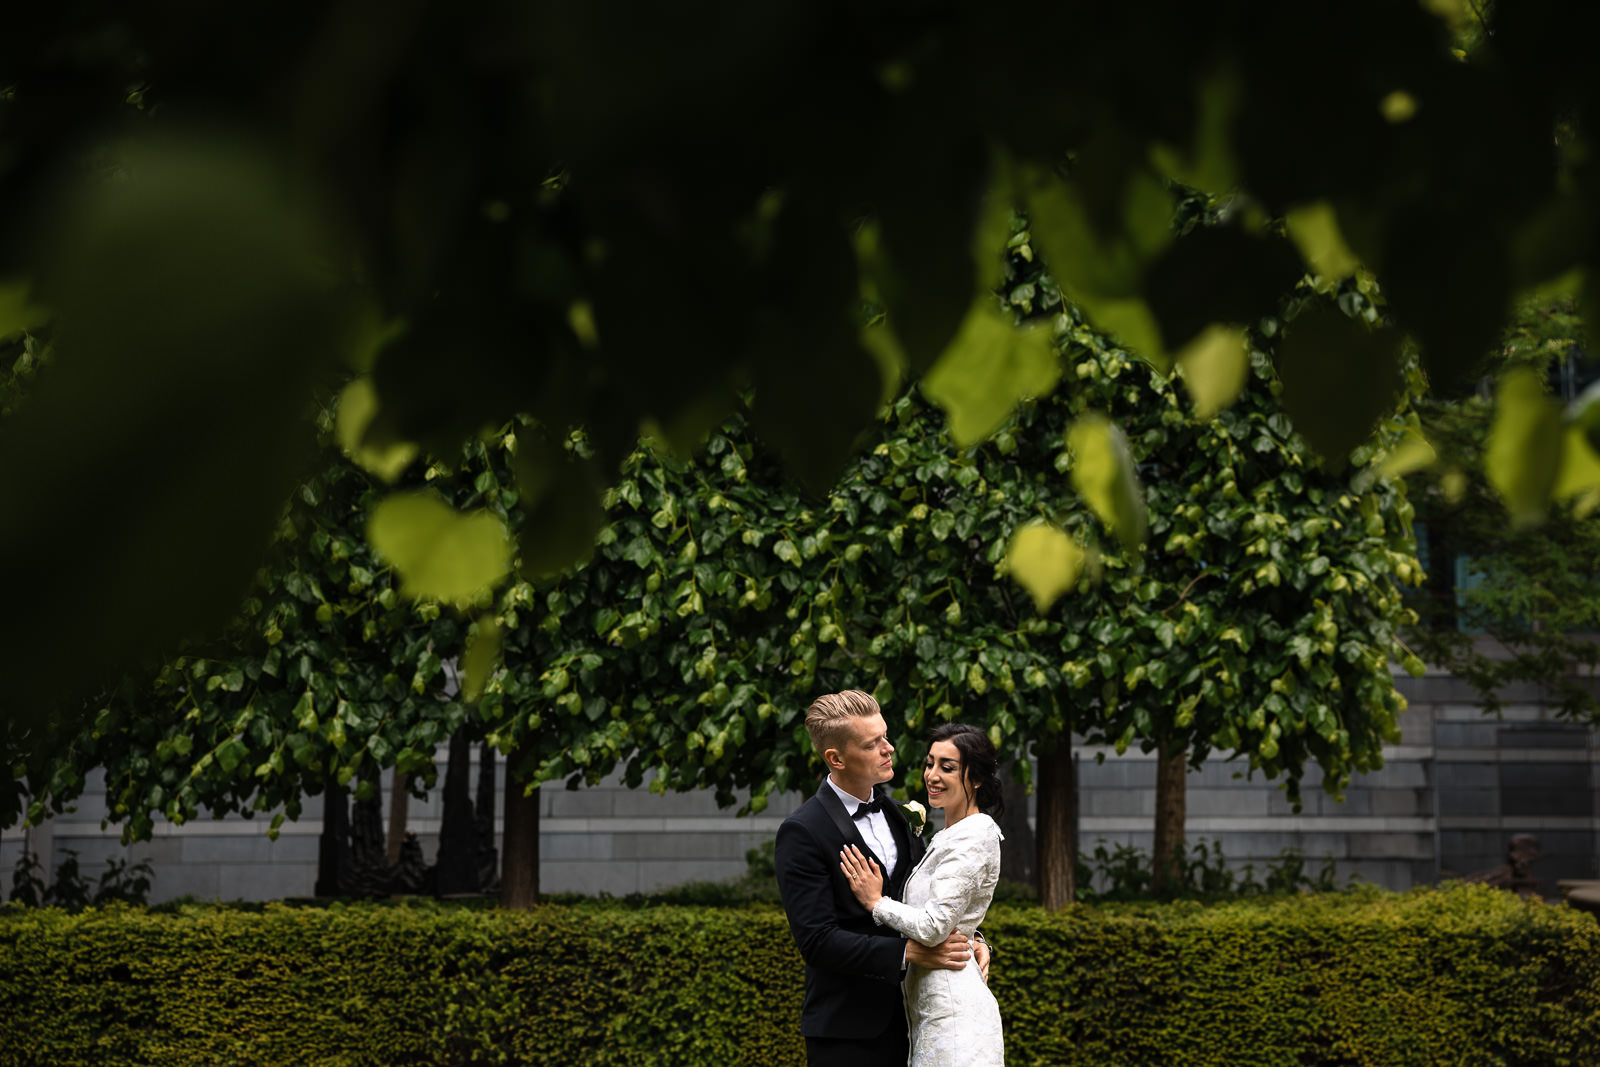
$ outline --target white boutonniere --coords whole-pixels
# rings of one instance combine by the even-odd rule
[[[913,833],[918,836],[922,836],[927,824],[927,811],[921,803],[914,801],[910,801],[900,806]]]

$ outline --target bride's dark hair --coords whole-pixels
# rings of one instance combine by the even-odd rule
[[[1002,786],[998,776],[998,757],[995,747],[985,732],[976,726],[962,723],[947,723],[936,728],[930,738],[930,743],[947,741],[955,745],[961,755],[963,780],[971,783],[974,790],[973,797],[979,811],[997,818],[1004,813]]]

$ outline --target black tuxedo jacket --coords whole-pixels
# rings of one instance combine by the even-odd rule
[[[806,966],[802,1022],[803,1036],[842,1039],[870,1039],[890,1028],[906,1026],[900,984],[906,942],[894,929],[874,923],[870,913],[856,901],[840,868],[840,850],[851,843],[884,866],[884,860],[873,853],[830,785],[825,780],[816,794],[783,822],[777,834],[775,857],[777,881],[791,931]],[[924,853],[924,842],[912,834],[899,805],[888,799],[883,809],[900,853],[895,868],[886,875],[884,894],[899,899],[908,875]],[[886,787],[879,785],[875,794],[887,798]]]

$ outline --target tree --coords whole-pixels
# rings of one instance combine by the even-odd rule
[[[1507,523],[1500,495],[1484,476],[1484,455],[1490,447],[1494,406],[1482,395],[1451,401],[1430,400],[1421,405],[1422,429],[1430,446],[1426,464],[1408,476],[1420,521],[1426,523],[1430,578],[1417,604],[1421,617],[1414,639],[1419,654],[1473,684],[1489,712],[1499,708],[1499,690],[1511,683],[1533,683],[1543,688],[1563,716],[1592,722],[1600,711],[1589,679],[1600,660],[1600,649],[1592,635],[1600,626],[1600,597],[1594,577],[1600,564],[1600,536],[1589,516],[1595,502],[1581,479],[1566,475],[1552,492],[1561,502],[1550,508],[1539,525]],[[1590,367],[1573,301],[1545,299],[1519,305],[1493,369],[1524,368],[1541,380],[1575,393],[1573,373]],[[1530,390],[1536,408],[1551,409],[1548,388]],[[1465,582],[1457,582],[1457,566],[1465,567]],[[1499,648],[1482,646],[1479,635]]]
[[[87,699],[141,656],[222,624],[247,585],[280,502],[308,469],[297,417],[310,383],[338,378],[343,360],[374,373],[382,408],[366,432],[372,441],[416,440],[433,452],[525,411],[556,432],[585,427],[598,476],[552,479],[562,468],[528,464],[523,491],[571,522],[524,526],[523,557],[574,561],[602,521],[591,504],[632,450],[642,423],[685,445],[722,421],[741,382],[755,383],[757,430],[818,493],[841,471],[883,392],[885,363],[919,376],[942,358],[960,363],[991,335],[982,300],[992,279],[954,250],[991,225],[985,203],[1026,206],[1059,281],[1092,322],[1159,367],[1190,358],[1196,327],[1269,315],[1292,285],[1246,287],[1247,314],[1214,305],[1217,279],[1255,277],[1266,248],[1180,244],[1168,235],[1163,183],[1174,178],[1214,193],[1238,188],[1264,216],[1288,216],[1305,257],[1330,277],[1361,261],[1377,276],[1436,389],[1467,381],[1498,333],[1510,294],[1590,265],[1597,194],[1586,147],[1600,85],[1582,51],[1598,16],[1580,0],[1499,5],[1471,55],[1453,52],[1448,4],[1284,5],[1261,0],[1205,5],[1054,4],[1019,24],[975,3],[805,6],[729,14],[718,4],[617,17],[605,4],[285,10],[271,27],[234,5],[182,17],[110,4],[35,7],[0,45],[4,137],[1,331],[9,338],[51,309],[64,356],[59,381],[6,430],[0,477],[0,578],[36,611],[0,629],[0,663],[24,723],[8,735],[8,763],[48,732],[82,725]],[[1307,368],[1343,368],[1353,339],[1343,321],[1323,315],[1298,324]],[[1364,375],[1328,373],[1321,412],[1333,430],[1365,432]],[[86,532],[58,487],[95,483],[128,535],[108,542]],[[1562,443],[1528,451],[1508,483],[1532,488],[1561,461]],[[1032,391],[1027,375],[982,374],[1002,403]],[[1355,346],[1366,365],[1393,372],[1399,345]],[[863,295],[887,309],[878,331],[859,332]],[[148,470],[163,470],[172,493],[139,492]]]
[[[457,654],[465,631],[452,612],[401,596],[399,577],[370,549],[363,530],[375,483],[334,448],[324,454],[324,469],[298,487],[276,527],[274,558],[262,569],[228,629],[204,644],[192,644],[145,673],[126,677],[104,694],[88,728],[64,737],[45,773],[12,779],[11,804],[31,794],[30,822],[75,800],[88,769],[105,766],[109,818],[123,823],[126,840],[146,839],[157,816],[180,824],[209,811],[276,812],[268,832],[299,816],[304,796],[325,794],[331,826],[349,788],[359,800],[372,799],[377,769],[393,766],[416,776],[418,788],[434,784],[433,748],[465,722],[465,708],[442,697],[441,658]],[[324,408],[321,429],[331,436],[331,408]]]
[[[1242,399],[1210,421],[1190,414],[1187,391],[1086,326],[1036,267],[1015,276],[1006,300],[1021,313],[1034,301],[1063,319],[1057,357],[1049,331],[1018,334],[1051,385],[1057,365],[1074,384],[1007,415],[1008,402],[994,407],[995,433],[971,403],[950,420],[914,389],[887,406],[877,433],[826,499],[813,505],[783,475],[749,427],[736,419],[711,435],[700,458],[681,461],[659,446],[634,452],[606,500],[609,519],[590,562],[543,591],[514,596],[543,618],[531,628],[507,617],[507,670],[488,681],[485,703],[510,676],[526,691],[542,681],[545,704],[521,717],[498,712],[503,750],[530,743],[551,717],[590,720],[595,732],[575,750],[552,744],[537,777],[597,775],[614,763],[635,786],[653,772],[652,789],[714,787],[725,804],[749,788],[748,810],[762,810],[768,793],[803,786],[819,774],[800,712],[818,691],[867,685],[884,705],[896,745],[911,754],[931,724],[958,716],[983,723],[1007,755],[1041,759],[1041,827],[1065,826],[1071,788],[1054,757],[1074,730],[1118,743],[1159,747],[1180,772],[1164,794],[1181,796],[1182,766],[1215,750],[1246,755],[1249,768],[1287,777],[1290,795],[1313,760],[1335,794],[1354,772],[1378,766],[1402,704],[1388,672],[1391,656],[1415,663],[1394,640],[1405,613],[1397,585],[1417,578],[1403,490],[1379,475],[1382,442],[1360,445],[1339,473],[1322,464],[1293,431],[1274,398],[1282,386],[1265,351],[1256,351],[1241,378]],[[1142,508],[1081,503],[1055,483],[1067,471],[1089,500],[1105,495],[1088,475],[1095,451],[1118,446],[1097,412],[1127,425],[1130,462],[1103,470],[1145,469],[1151,539],[1117,536]],[[1017,534],[1031,530],[1090,565],[1069,587],[1042,590],[1031,605],[1001,571],[1026,567]],[[1040,870],[1070,871],[1059,833],[1040,833]],[[1334,298],[1306,289],[1295,316],[1325,315]],[[1033,260],[1026,229],[1012,239],[1013,270]],[[1167,840],[1181,843],[1181,807],[1164,806]],[[1045,893],[1054,904],[1065,895],[1065,875]],[[1364,308],[1352,282],[1344,303]],[[952,387],[936,375],[923,392]]]

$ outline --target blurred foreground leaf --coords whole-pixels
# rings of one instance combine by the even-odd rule
[[[1143,492],[1139,484],[1126,438],[1120,429],[1103,416],[1090,414],[1079,418],[1068,431],[1068,446],[1074,458],[1070,470],[1074,487],[1104,524],[1131,550],[1144,541],[1146,530],[1146,515]]]
[[[1506,373],[1500,381],[1495,414],[1485,449],[1484,466],[1487,479],[1503,499],[1517,526],[1534,526],[1542,520],[1558,475],[1563,441],[1563,430],[1559,405],[1545,394],[1539,375],[1522,366]]]
[[[982,440],[995,430],[1021,399],[1046,395],[1055,385],[1061,371],[1048,327],[1041,326],[1018,327],[986,297],[977,299],[947,349],[923,380],[923,390],[947,412],[952,440],[964,447]]]
[[[0,430],[0,582],[19,609],[0,622],[0,674],[25,717],[88,695],[113,673],[220,622],[235,608],[291,488],[311,456],[313,436],[303,417],[315,377],[335,365],[348,336],[349,302],[326,270],[326,240],[316,213],[290,194],[294,183],[259,151],[214,133],[107,150],[109,176],[64,184],[40,229],[51,243],[40,252],[39,299],[55,311],[55,362],[23,410]]]
[[[493,587],[510,569],[510,544],[503,524],[486,510],[460,514],[431,491],[392,494],[379,503],[372,513],[367,532],[373,547],[400,571],[405,593],[457,603],[472,599],[479,591]]]
[[[468,703],[477,701],[500,655],[501,645],[501,632],[493,616],[485,615],[477,621],[475,633],[467,640],[462,662],[462,695]]]
[[[1195,414],[1202,419],[1209,419],[1233,402],[1244,388],[1249,369],[1249,361],[1243,330],[1214,324],[1187,346],[1178,356],[1178,366],[1195,404]]]
[[[1367,439],[1380,418],[1394,409],[1402,387],[1399,334],[1389,328],[1372,328],[1332,307],[1317,303],[1293,321],[1279,350],[1278,369],[1283,386],[1281,401],[1295,428],[1315,450],[1336,466],[1342,464],[1350,451]]]
[[[1035,522],[1017,529],[1009,545],[1005,559],[1008,572],[1033,598],[1037,610],[1042,614],[1063,594],[1076,586],[1084,555],[1083,551],[1062,529],[1043,522]]]
[[[366,442],[367,431],[378,411],[378,397],[369,377],[362,376],[351,381],[340,394],[337,417],[337,431],[341,447],[357,464],[391,484],[417,456],[420,450],[413,442],[397,441],[379,444]]]

